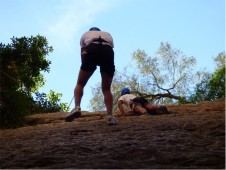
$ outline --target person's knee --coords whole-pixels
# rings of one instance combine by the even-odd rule
[[[102,83],[102,92],[105,93],[111,93],[111,85],[106,83]]]
[[[78,79],[77,84],[76,86],[83,87],[85,86],[87,81],[79,80]]]
[[[82,83],[77,83],[75,87],[74,91],[79,91],[83,90],[85,85]]]
[[[137,114],[142,114],[148,111],[140,105],[136,105],[134,108],[134,112],[139,113]]]
[[[112,96],[112,94],[110,90],[111,89],[106,89],[102,88],[102,92],[104,96]]]

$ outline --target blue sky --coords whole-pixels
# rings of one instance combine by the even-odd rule
[[[80,36],[92,26],[97,26],[102,30],[111,33],[114,39],[115,49],[115,61],[116,69],[120,71],[127,65],[131,58],[132,53],[138,49],[142,49],[148,54],[152,56],[157,52],[161,42],[169,42],[173,48],[179,49],[187,56],[194,56],[197,60],[197,71],[206,68],[209,72],[214,72],[214,65],[213,58],[219,53],[225,51],[225,0],[0,0],[0,19],[1,23],[0,32],[0,38],[1,42],[7,44],[13,36],[18,37],[25,36],[29,37],[39,34],[47,38],[50,46],[53,46],[54,52],[49,54],[47,58],[52,61],[50,73],[45,74],[46,82],[45,87],[40,90],[47,93],[50,89],[63,94],[62,102],[70,103],[73,96],[73,92],[80,66],[80,45],[79,47]],[[92,97],[91,88],[101,81],[98,68],[85,87],[84,95],[81,106],[83,110],[88,110],[89,101]],[[72,103],[71,108],[75,105]]]

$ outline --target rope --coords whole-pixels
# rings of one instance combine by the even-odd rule
[[[70,106],[74,98],[74,96],[73,96],[70,102],[69,107],[70,109]]]

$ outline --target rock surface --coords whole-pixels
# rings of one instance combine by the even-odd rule
[[[145,116],[134,116],[118,117],[118,112],[114,112],[119,122],[116,126],[108,126],[106,123],[106,117],[104,113],[100,112],[93,113],[83,112],[82,117],[69,123],[64,121],[66,113],[61,113],[39,114],[28,117],[29,126],[15,129],[8,129],[0,130],[0,169],[4,168],[11,169],[16,168],[25,169],[29,168],[60,169],[66,168],[81,169],[156,169],[180,169],[187,168],[202,169],[206,168],[211,169],[225,169],[225,99],[221,99],[211,102],[201,102],[197,105],[167,106],[171,114],[167,115]]]

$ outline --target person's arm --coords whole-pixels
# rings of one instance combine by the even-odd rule
[[[81,50],[81,56],[83,56],[87,54],[86,49],[86,47],[82,47]]]
[[[118,102],[118,107],[120,111],[122,116],[125,116],[125,112],[123,106],[123,102],[124,101],[120,100]]]
[[[81,56],[82,58],[87,54],[86,49],[86,45],[85,41],[86,37],[86,33],[84,33],[81,38],[80,40],[81,52]]]
[[[86,47],[82,47],[81,50],[81,58],[82,64],[85,60],[85,57],[87,53],[86,51]]]

